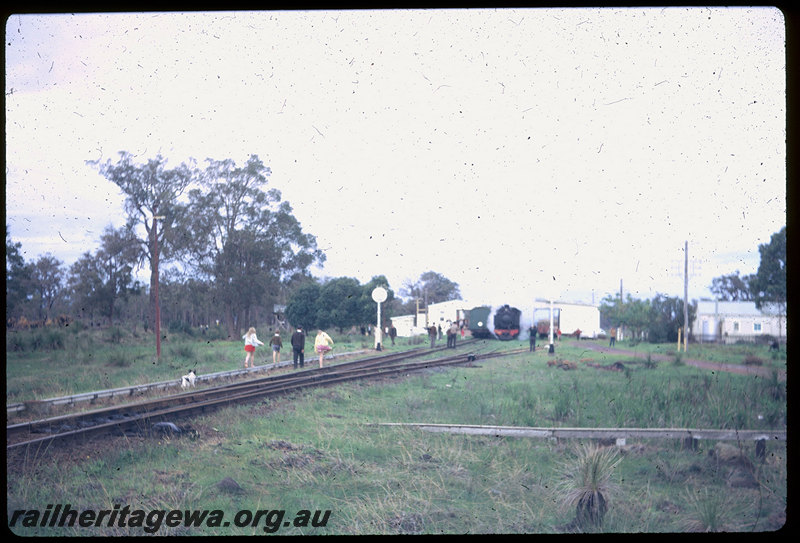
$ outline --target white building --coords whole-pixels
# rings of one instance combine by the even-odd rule
[[[738,341],[754,341],[757,336],[769,335],[778,338],[786,339],[786,315],[778,316],[776,311],[770,309],[758,310],[753,301],[698,301],[697,314],[692,327],[692,333],[695,339],[700,342],[712,342],[721,341],[725,343],[734,343]]]
[[[392,323],[396,328],[399,337],[410,337],[416,335],[428,334],[427,328],[431,326],[441,326],[443,332],[450,323],[464,318],[467,311],[473,307],[463,300],[454,300],[445,302],[428,305],[427,312],[422,311],[416,315],[410,315],[396,316],[391,318]]]

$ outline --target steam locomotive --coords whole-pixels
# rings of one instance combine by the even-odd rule
[[[521,310],[506,304],[499,307],[493,312],[492,307],[488,306],[482,306],[473,308],[469,314],[469,329],[473,337],[478,338],[484,338],[495,337],[501,340],[510,340],[517,339],[520,333],[520,324]]]

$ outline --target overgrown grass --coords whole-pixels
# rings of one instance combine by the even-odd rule
[[[6,381],[7,385],[7,402],[11,403],[177,379],[191,368],[200,374],[238,369],[243,367],[244,355],[242,341],[214,340],[212,333],[207,335],[175,333],[167,335],[161,345],[162,358],[156,358],[155,338],[151,335],[119,327],[103,329],[90,329],[82,327],[9,332],[7,337]],[[374,339],[361,336],[338,336],[334,334],[335,354],[374,348]],[[271,351],[262,346],[256,353],[256,365],[272,364]],[[284,348],[281,353],[281,361],[292,360],[288,338],[284,338]],[[313,360],[313,338],[306,338],[306,360]],[[394,349],[404,349],[412,347],[408,339],[400,339]]]
[[[579,442],[430,433],[409,427],[381,426],[380,422],[420,422],[526,426],[784,428],[786,409],[779,382],[750,376],[711,373],[687,366],[646,366],[643,359],[595,356],[590,363],[584,350],[559,346],[559,356],[576,363],[577,369],[568,371],[549,366],[546,352],[480,361],[467,368],[433,369],[377,383],[355,382],[222,410],[188,421],[197,432],[196,438],[119,438],[100,455],[85,448],[51,458],[42,452],[8,460],[8,512],[66,502],[76,509],[110,509],[116,504],[145,509],[222,510],[229,521],[240,510],[283,509],[289,519],[299,510],[332,511],[326,527],[280,526],[279,535],[372,534],[553,533],[583,531],[640,533],[681,531],[717,517],[720,526],[731,528],[729,512],[702,513],[706,496],[693,489],[706,489],[708,500],[724,496],[735,506],[735,531],[768,531],[778,529],[785,520],[787,474],[785,442],[769,443],[765,462],[757,460],[752,443],[741,444],[746,463],[732,465],[709,454],[716,443],[703,441],[697,450],[683,450],[678,440],[638,440],[620,448],[610,482],[615,490],[600,526],[578,526],[574,510],[557,507],[566,491],[558,492],[558,483],[570,474],[564,463]],[[142,529],[101,526],[90,528],[16,528],[14,533],[28,535],[142,535]],[[264,535],[263,526],[240,528],[233,526],[160,528],[159,535]],[[592,362],[606,367],[618,361],[629,371],[611,371],[589,366]],[[227,476],[242,489],[232,492],[218,485]],[[202,358],[202,345],[195,345],[184,354]],[[239,364],[238,344],[229,346]],[[116,376],[131,368],[113,368]]]

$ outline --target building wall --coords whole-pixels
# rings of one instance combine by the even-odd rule
[[[769,335],[779,338],[786,338],[786,316],[779,317],[761,312],[755,309],[755,302],[701,302],[692,330],[694,337],[701,341],[715,341],[720,339],[730,342],[762,335]]]

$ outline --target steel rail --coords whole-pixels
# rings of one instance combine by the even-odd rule
[[[163,419],[169,416],[184,416],[236,402],[240,403],[267,396],[281,394],[314,386],[320,386],[370,377],[374,378],[398,373],[414,371],[430,367],[471,362],[475,360],[524,352],[520,350],[481,355],[469,353],[431,360],[375,368],[374,366],[389,359],[401,360],[406,359],[399,355],[376,357],[377,359],[363,360],[295,374],[261,378],[259,382],[220,387],[182,394],[140,404],[98,410],[73,416],[64,416],[7,427],[7,446],[7,450],[34,445],[41,445],[55,441],[107,432],[113,429],[134,426],[141,428],[150,420]],[[30,434],[52,432],[42,437],[11,443],[8,440],[13,434],[17,436],[26,432]],[[432,350],[426,350],[419,354],[428,354]],[[364,362],[363,367],[357,367],[358,362]]]
[[[369,367],[394,363],[439,351],[439,349],[430,350],[415,349],[413,350],[376,356],[342,363],[317,369],[313,368],[295,373],[268,375],[238,383],[229,383],[180,393],[135,403],[113,406],[77,413],[18,423],[7,426],[7,439],[20,433],[52,433],[54,428],[70,426],[75,427],[92,424],[99,419],[109,421],[129,419],[147,412],[160,410],[175,404],[188,404],[250,390],[260,390],[265,386],[275,385],[285,381],[291,382],[303,376],[324,374],[333,371],[343,371],[348,368]]]

